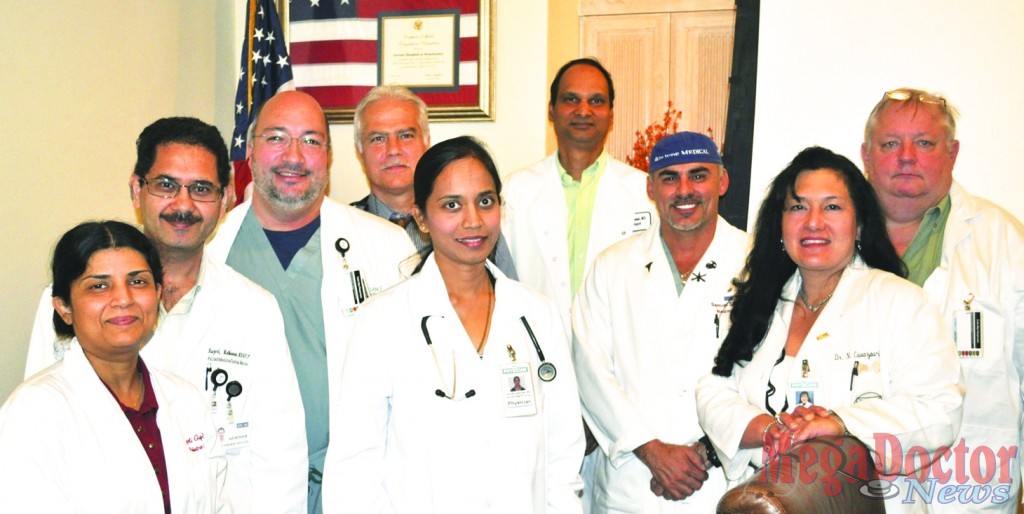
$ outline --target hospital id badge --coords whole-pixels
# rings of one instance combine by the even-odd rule
[[[236,448],[248,447],[249,443],[248,439],[249,435],[249,422],[237,422],[224,427],[218,427],[218,436],[225,450]]]
[[[960,358],[981,358],[983,354],[982,312],[978,311],[967,310],[958,312],[954,315],[953,325],[953,329],[958,354]]]
[[[808,407],[824,403],[824,399],[822,395],[821,381],[819,377],[812,375],[802,379],[791,381],[789,385],[789,394],[787,398],[790,407],[789,412],[799,406]]]
[[[353,302],[351,307],[346,308],[343,313],[347,316],[353,316],[361,304],[370,296],[366,283],[360,270],[356,269],[348,271],[349,281],[351,285]]]
[[[505,411],[506,417],[512,417],[531,416],[536,414],[536,404],[534,392],[534,383],[532,379],[531,363],[526,363],[513,363],[505,365],[500,368],[500,386],[504,392]]]

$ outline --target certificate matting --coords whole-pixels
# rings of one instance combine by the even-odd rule
[[[412,89],[448,91],[457,91],[458,84],[459,42],[459,13],[455,11],[427,14],[381,14],[379,18],[379,65],[378,84],[401,84]]]

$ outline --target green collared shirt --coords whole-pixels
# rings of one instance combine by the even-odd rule
[[[555,159],[560,178],[565,194],[568,215],[567,220],[568,251],[570,262],[570,269],[571,291],[574,296],[582,281],[585,270],[591,225],[599,180],[605,169],[607,161],[607,153],[603,151],[596,161],[583,171],[580,182],[575,181],[566,171],[557,157]]]
[[[681,295],[686,284],[675,263],[674,259],[668,246],[659,230],[659,239],[670,267],[674,281],[675,287],[678,295]]]
[[[951,211],[951,201],[948,194],[937,205],[927,210],[914,238],[903,254],[902,259],[908,269],[908,279],[921,287],[928,278],[941,263],[942,249],[944,230]]]

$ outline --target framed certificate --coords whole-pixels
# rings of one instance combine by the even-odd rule
[[[431,121],[494,120],[493,81],[493,0],[344,0],[291,2],[279,0],[278,5],[284,24],[296,89],[309,93],[322,103],[330,123],[351,123],[355,108],[361,98],[376,85],[394,84],[408,87],[427,103]]]

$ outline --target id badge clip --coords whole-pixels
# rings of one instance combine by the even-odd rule
[[[800,363],[800,374],[798,379],[791,380],[789,384],[789,396],[786,398],[790,407],[789,412],[799,406],[809,407],[823,402],[820,376],[812,372],[810,364],[807,359],[803,359]]]
[[[347,239],[343,238],[338,238],[334,246],[341,256],[343,270],[347,272],[352,292],[353,302],[351,306],[344,309],[344,315],[349,316],[354,315],[359,306],[369,297],[368,289],[361,273],[359,269],[353,269],[348,262],[346,256],[351,247]]]
[[[505,413],[506,417],[512,417],[531,416],[536,414],[535,385],[533,381],[532,367],[530,362],[516,363],[515,350],[509,344],[507,348],[511,362],[500,367],[500,390],[504,392]]]
[[[959,358],[983,358],[983,345],[982,312],[973,310],[971,304],[974,299],[973,293],[969,293],[963,301],[965,309],[954,314],[953,325],[953,332]]]

